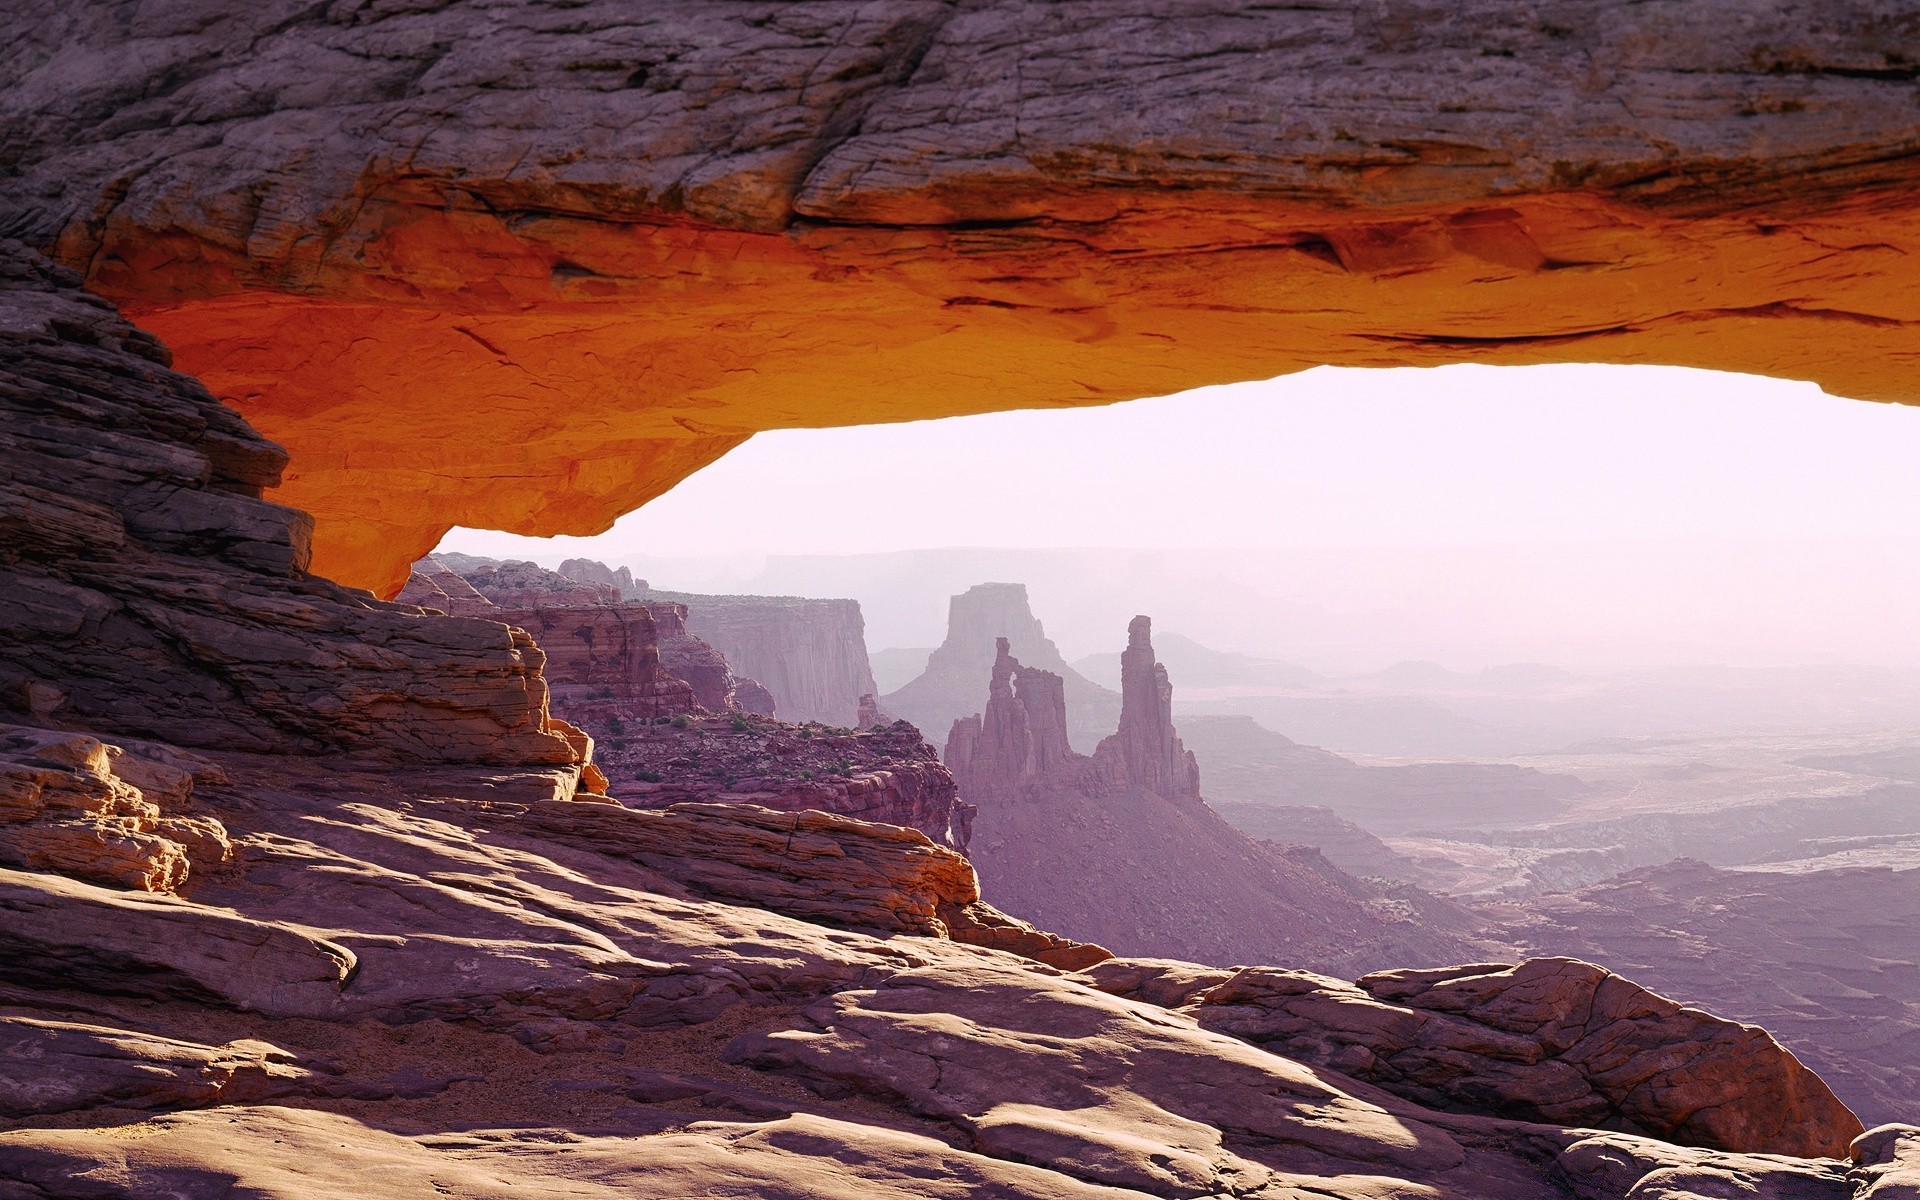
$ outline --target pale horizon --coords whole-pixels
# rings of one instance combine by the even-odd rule
[[[1133,596],[1070,597],[1071,585],[1030,578],[1036,612],[1070,655],[1104,648],[1111,609],[1160,610],[1160,626],[1214,645],[1355,671],[1415,657],[1466,670],[1522,660],[1598,671],[1683,664],[1920,666],[1920,639],[1909,630],[1920,587],[1920,410],[1832,398],[1810,384],[1678,368],[1586,366],[1317,371],[1098,408],[1011,412],[917,423],[763,433],[598,537],[540,539],[456,529],[441,548],[553,564],[576,555],[635,567],[660,587],[692,591],[779,585],[784,560],[936,552],[991,554],[1044,550],[1204,557],[1243,594],[1211,611],[1169,594],[1165,579]],[[827,579],[806,594],[853,594],[867,606],[872,648],[937,643],[945,599],[859,590]],[[1233,554],[1269,562],[1260,570],[1218,565]]]

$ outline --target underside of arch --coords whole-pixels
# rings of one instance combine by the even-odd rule
[[[1313,367],[1585,361],[1687,365],[1811,380],[1841,396],[1918,400],[1920,91],[1898,50],[1911,33],[1891,6],[1750,4],[1730,23],[1686,5],[1382,4],[1333,12],[1097,3],[663,5],[639,19],[622,5],[495,7],[490,25],[430,11],[341,20],[244,14],[193,27],[107,20],[108,4],[83,5],[58,54],[19,50],[22,81],[0,96],[21,129],[0,220],[70,263],[293,457],[278,499],[315,514],[314,570],[390,594],[413,559],[456,523],[533,534],[595,533],[759,430],[916,419],[1021,407],[1091,405]],[[114,79],[71,103],[77,77]],[[326,87],[300,85],[326,63]]]

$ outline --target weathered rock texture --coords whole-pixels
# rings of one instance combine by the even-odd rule
[[[1237,1036],[1291,1058],[1338,1070],[1430,1107],[1629,1132],[1717,1150],[1840,1158],[1863,1127],[1820,1079],[1762,1030],[1682,1006],[1591,964],[1569,959],[1533,959],[1516,966],[1486,965],[1377,973],[1352,984],[1302,971],[1259,966],[1190,981],[1194,992],[1165,996],[1205,1027]],[[1098,987],[1148,1001],[1161,974],[1122,959],[1091,969]],[[1178,979],[1183,964],[1168,964]]]
[[[167,368],[167,350],[79,287],[78,278],[14,244],[0,243],[0,601],[0,707],[97,732],[151,736],[183,744],[293,753],[352,750],[427,761],[574,764],[584,752],[548,721],[540,654],[527,637],[495,621],[423,618],[416,608],[388,604],[307,574],[309,517],[258,498],[277,479],[286,456],[191,379]]]
[[[1097,745],[1091,764],[1106,789],[1138,788],[1171,800],[1199,800],[1200,794],[1196,756],[1185,748],[1175,730],[1172,717],[1172,688],[1165,668],[1156,660],[1151,642],[1151,622],[1147,616],[1136,616],[1130,624],[1128,644],[1122,658],[1122,708],[1117,732]]]
[[[1154,955],[1218,964],[1271,961],[1353,973],[1389,965],[1453,962],[1482,953],[1469,932],[1478,922],[1465,912],[1409,889],[1386,890],[1345,875],[1313,850],[1255,842],[1228,825],[1198,797],[1196,765],[1174,735],[1164,673],[1153,659],[1147,624],[1135,621],[1127,682],[1137,693],[1154,690],[1125,733],[1106,738],[1093,756],[1075,754],[1066,742],[1065,684],[1059,675],[1023,665],[1009,653],[1009,639],[999,638],[986,712],[954,722],[945,754],[964,799],[975,806],[968,849],[988,893],[1009,912],[1130,955]]]
[[[0,228],[50,248],[173,344],[185,364],[295,454],[282,497],[316,514],[319,570],[388,592],[451,523],[535,533],[592,533],[760,429],[1108,401],[1334,363],[1663,361],[1813,379],[1840,395],[1907,400],[1919,333],[1907,266],[1920,243],[1910,13],[1892,0],[1747,0],[1736,7],[1517,0],[1268,8],[1145,0],[735,4],[468,0],[346,9],[237,4],[127,9],[111,0],[25,11],[3,54]]]
[[[636,703],[639,716],[669,715],[691,710],[683,695],[691,688],[691,703],[715,712],[737,709],[736,689],[745,682],[751,711],[767,711],[764,690],[753,680],[736,677],[726,659],[713,646],[688,631],[686,605],[671,603],[636,604],[622,598],[638,592],[627,575],[625,590],[618,583],[578,578],[522,561],[465,560],[461,571],[436,555],[416,562],[399,598],[444,612],[484,615],[528,630],[559,659],[548,666],[550,684],[571,689],[568,700],[578,700],[590,691],[612,688],[619,699]],[[583,563],[610,577],[602,563],[569,559],[579,575]],[[646,698],[657,695],[660,701],[648,707]]]
[[[156,892],[173,891],[185,882],[193,865],[214,868],[231,858],[231,844],[220,821],[179,811],[193,790],[194,774],[166,761],[131,761],[122,772],[116,769],[125,752],[84,734],[0,725],[0,864],[40,871],[55,871],[91,881]],[[128,776],[149,782],[145,793]]]
[[[1745,1195],[1849,1199],[1846,1163],[1695,1149],[1637,1135],[1431,1109],[1365,1082],[1208,1029],[1198,1018],[1104,993],[1065,969],[1096,966],[1104,951],[1041,933],[982,904],[965,861],[914,832],[834,817],[723,804],[640,813],[609,803],[500,799],[490,771],[388,767],[210,752],[232,782],[206,791],[239,844],[233,865],[176,898],[115,891],[43,873],[0,871],[0,1179],[27,1200],[229,1193],[293,1200],[332,1195],[388,1200],[439,1190],[479,1197],[917,1197],[989,1195],[1077,1200],[1210,1196],[1614,1200]],[[1180,963],[1170,972],[1191,982],[1207,970]]]
[[[596,560],[577,558],[563,561],[557,569],[558,573],[580,582],[609,586],[617,589],[622,598],[630,599],[648,590],[648,581],[635,579],[627,566],[614,569]]]
[[[1016,659],[1058,679],[1065,703],[1062,733],[1090,747],[1112,730],[1122,708],[1120,695],[1089,681],[1068,665],[1031,610],[1025,584],[985,583],[951,598],[946,638],[929,656],[925,670],[915,679],[880,698],[887,708],[925,729],[941,730],[978,708],[980,681],[996,671],[999,644],[1003,639]],[[1037,706],[1042,715],[1051,709],[1049,703]]]
[[[587,697],[567,702],[565,712],[597,738],[596,764],[607,773],[612,793],[631,805],[655,808],[688,802],[743,803],[789,812],[815,810],[917,829],[942,846],[966,849],[974,806],[960,800],[954,777],[917,730],[905,723],[860,731],[791,724],[759,716],[698,714],[674,719],[654,718],[620,701]]]
[[[604,697],[617,703],[623,711],[642,718],[666,717],[694,711],[702,702],[691,684],[665,668],[653,611],[646,605],[608,604],[573,607],[495,608],[495,617],[528,632],[547,656],[544,671],[552,693],[554,709],[573,724],[581,724],[580,712],[589,700]]]
[[[548,839],[640,863],[705,898],[769,909],[805,920],[871,933],[935,936],[1006,951],[1066,969],[1082,969],[1111,956],[1102,949],[1044,933],[981,902],[976,876],[965,858],[913,829],[859,820],[822,810],[778,811],[737,800],[718,804],[678,803],[657,811],[616,810],[561,801],[518,809],[517,822]]]

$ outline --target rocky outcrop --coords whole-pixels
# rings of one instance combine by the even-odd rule
[[[777,811],[749,803],[675,804],[658,811],[610,810],[561,802],[531,807],[516,814],[519,821],[544,837],[638,862],[707,898],[772,910],[802,919],[872,933],[935,936],[1013,953],[1064,969],[1082,969],[1111,956],[1105,950],[1043,932],[982,902],[974,871],[962,855],[934,843],[920,830],[867,822],[820,810]]]
[[[79,279],[14,245],[0,244],[0,570],[0,705],[40,723],[80,724],[92,732],[279,753],[362,752],[412,760],[572,764],[582,753],[548,722],[540,654],[529,639],[497,622],[422,617],[416,608],[389,605],[307,574],[309,517],[259,498],[278,478],[287,459],[195,381],[167,368],[167,350],[79,287]]]
[[[317,515],[318,564],[331,577],[389,592],[450,524],[544,534],[596,532],[758,430],[1111,401],[1314,367],[1587,361],[1684,363],[1814,380],[1836,395],[1911,399],[1906,363],[1920,337],[1904,274],[1919,239],[1904,10],[1883,0],[1839,0],[1812,17],[1790,0],[1752,0],[1733,24],[1695,6],[1503,0],[1300,9],[1104,0],[1062,8],[1038,0],[756,9],[686,0],[651,7],[644,22],[617,0],[591,0],[558,14],[530,1],[369,9],[355,17],[230,5],[118,20],[115,0],[89,0],[55,20],[29,22],[7,49],[1,228],[49,248],[144,320],[299,462],[283,498]]]
[[[604,698],[616,702],[623,711],[642,718],[665,717],[690,712],[701,704],[693,686],[665,668],[652,609],[645,605],[611,604],[518,609],[495,607],[495,618],[527,631],[546,654],[545,671],[556,711],[577,725],[590,700]]]
[[[628,567],[610,568],[600,561],[582,558],[566,559],[557,568],[558,573],[577,582],[615,588],[622,599],[632,599],[649,590],[647,580],[636,580]]]
[[[695,700],[701,707],[714,711],[738,710],[737,690],[739,682],[726,658],[712,645],[687,631],[687,607],[679,604],[657,603],[646,606],[652,615],[663,669],[691,685]]]
[[[1515,966],[1488,965],[1377,973],[1352,984],[1302,971],[1258,966],[1199,981],[1193,994],[1165,994],[1165,974],[1118,960],[1092,968],[1092,979],[1106,990],[1150,1000],[1155,989],[1207,1027],[1242,1038],[1293,1059],[1328,1067],[1433,1108],[1636,1133],[1676,1143],[1737,1152],[1839,1158],[1862,1126],[1823,1082],[1762,1030],[1679,1005],[1591,964],[1569,959],[1533,959]]]
[[[796,725],[757,716],[708,714],[653,719],[616,699],[604,700],[589,696],[568,702],[567,712],[597,738],[596,762],[608,775],[612,792],[628,804],[656,808],[687,802],[749,804],[788,812],[815,810],[917,829],[940,845],[966,849],[974,807],[960,800],[953,776],[915,728],[903,722],[882,728],[855,731]]]
[[[951,598],[947,634],[942,644],[930,655],[925,669],[916,679],[880,698],[887,708],[925,729],[941,730],[978,708],[980,682],[994,673],[998,646],[1003,638],[1012,654],[1031,668],[1051,674],[1062,682],[1069,733],[1084,746],[1092,745],[1113,728],[1122,708],[1120,696],[1087,680],[1067,664],[1031,610],[1025,584],[986,583]]]
[[[212,817],[187,815],[179,810],[192,792],[193,773],[165,761],[133,761],[122,772],[116,769],[125,752],[87,735],[0,725],[0,865],[65,874],[79,879],[154,892],[174,891],[187,880],[191,867],[214,868],[230,859],[233,848],[221,823]],[[126,777],[149,781],[146,794]]]
[[[265,1042],[245,1038],[219,1046],[70,1022],[0,1017],[0,1115],[40,1116],[93,1109],[174,1109],[255,1101],[302,1090],[312,1074],[294,1065],[292,1055]]]
[[[784,597],[722,596],[651,592],[647,599],[685,604],[689,631],[717,648],[737,672],[758,681],[772,697],[777,714],[788,721],[847,726],[859,724],[859,699],[877,691],[867,658],[863,619],[857,600]]]
[[[1766,1029],[1811,1067],[1870,1125],[1906,1119],[1915,1113],[1912,1080],[1920,1076],[1920,974],[1907,964],[1920,963],[1920,870],[1845,868],[1802,873],[1719,870],[1699,861],[1684,860],[1629,872],[1574,892],[1482,907],[1498,922],[1498,934],[1530,954],[1568,956],[1603,963],[1666,996]]]
[[[564,663],[549,665],[549,681],[571,689],[566,701],[575,702],[586,692],[610,688],[619,699],[636,701],[639,716],[669,715],[690,710],[678,695],[690,687],[694,705],[714,711],[740,709],[735,689],[746,683],[752,711],[773,712],[758,682],[736,677],[725,658],[711,645],[687,631],[685,605],[669,603],[640,604],[623,601],[619,585],[578,578],[522,561],[470,560],[458,571],[434,555],[416,563],[400,599],[441,611],[487,616],[550,635]],[[570,559],[579,574],[612,576],[601,563]],[[582,614],[581,609],[602,609],[599,615]],[[646,702],[653,695],[662,697],[657,705]],[[627,574],[627,592],[635,591]]]
[[[1149,708],[1092,756],[1074,754],[1066,743],[1066,688],[1060,675],[1026,666],[1010,654],[1009,639],[998,639],[986,712],[954,722],[945,754],[963,798],[975,806],[968,849],[987,891],[1001,907],[1042,925],[1132,956],[1158,956],[1217,964],[1278,960],[1350,973],[1412,962],[1438,964],[1476,955],[1479,917],[1409,889],[1391,889],[1347,876],[1315,852],[1253,841],[1231,827],[1198,798],[1194,761],[1173,736],[1164,674],[1153,661],[1147,626],[1135,622],[1134,670],[1155,688]]]
[[[216,795],[243,841],[232,872],[200,883],[192,900],[145,897],[22,872],[0,878],[0,1034],[37,1053],[31,1075],[0,1065],[0,1174],[28,1196],[132,1196],[240,1189],[277,1200],[311,1196],[316,1187],[383,1200],[441,1187],[481,1195],[746,1195],[1144,1197],[1277,1194],[1611,1200],[1659,1195],[1797,1194],[1849,1198],[1847,1163],[1699,1150],[1638,1136],[1437,1110],[1203,1027],[1195,1017],[1106,994],[1069,972],[1100,952],[1046,937],[979,905],[963,861],[910,831],[732,805],[636,813],[612,804],[494,799],[488,774],[215,754],[234,782]]]
[[[435,556],[428,556],[413,564],[406,584],[394,599],[398,602],[449,615],[492,618],[496,606],[455,570]]]
[[[1097,746],[1090,765],[1104,789],[1138,788],[1170,800],[1200,800],[1197,762],[1193,753],[1185,749],[1174,728],[1172,717],[1172,689],[1165,668],[1156,660],[1151,642],[1151,622],[1147,616],[1136,616],[1130,624],[1128,645],[1122,656],[1122,705],[1118,731]]]
[[[616,604],[623,598],[614,586],[578,581],[529,561],[483,562],[462,571],[462,576],[472,589],[497,607],[523,609]]]
[[[1910,1126],[1889,1124],[1867,1131],[1854,1141],[1850,1149],[1850,1157],[1856,1168],[1850,1174],[1858,1185],[1857,1200],[1909,1200],[1920,1195],[1920,1129]]]

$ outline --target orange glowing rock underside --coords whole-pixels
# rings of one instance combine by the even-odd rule
[[[1135,197],[1124,215],[1082,224],[1055,219],[990,229],[815,226],[768,234],[681,224],[522,218],[512,229],[488,213],[395,206],[351,266],[323,260],[308,294],[236,288],[233,270],[199,242],[118,244],[96,258],[91,283],[171,345],[179,367],[200,377],[293,455],[279,499],[316,515],[315,570],[390,595],[412,561],[455,523],[541,535],[596,533],[760,430],[910,420],[1014,408],[1099,404],[1326,365],[1375,366],[1581,361],[1686,365],[1810,380],[1841,396],[1911,402],[1920,347],[1920,290],[1911,286],[1920,215],[1909,196],[1880,191],[1803,212],[1777,202],[1764,211],[1689,217],[1574,193],[1408,210],[1319,209],[1226,196]]]

